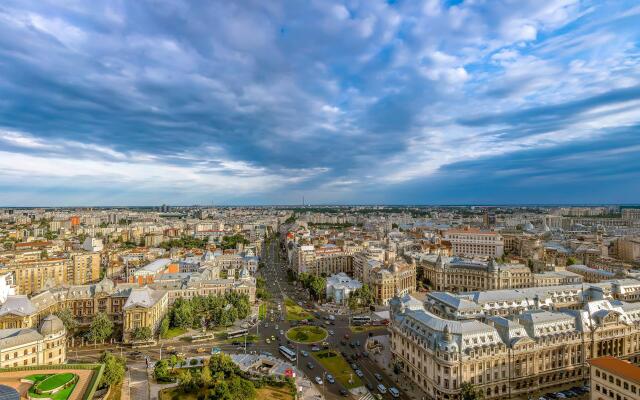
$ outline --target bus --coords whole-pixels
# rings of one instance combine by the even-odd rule
[[[371,317],[369,316],[364,315],[362,316],[356,316],[352,317],[352,324],[355,325],[362,325],[367,324],[371,322]]]
[[[297,358],[296,352],[292,350],[285,346],[280,346],[279,349],[280,353],[291,362],[295,362]]]
[[[231,331],[227,333],[227,338],[230,339],[240,337],[248,334],[248,330],[246,329],[238,329],[240,330]]]

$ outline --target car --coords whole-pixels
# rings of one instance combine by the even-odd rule
[[[378,373],[374,373],[374,377],[379,381],[383,380],[382,379],[382,376]]]
[[[347,332],[345,335],[344,333],[344,338],[347,339],[351,338],[350,337],[350,336]]]
[[[279,328],[278,325],[275,325],[274,328],[276,331],[280,329]]]
[[[354,362],[353,364],[352,362],[351,367],[353,370],[357,370],[358,368],[358,367]]]
[[[363,351],[362,354],[362,356],[367,357],[369,357],[369,352],[367,351]]]
[[[331,383],[329,384],[333,384],[335,383],[335,379],[334,378],[331,374],[327,374],[326,377],[327,382]]]
[[[335,321],[330,321],[330,325],[335,325]]]
[[[265,341],[267,344],[270,344],[271,342],[270,338],[266,338]]]
[[[349,343],[349,345],[351,348],[355,348],[355,341],[354,343],[353,341]]]
[[[381,394],[385,394],[387,391],[386,387],[382,384],[379,384],[377,385],[377,389]]]
[[[280,335],[284,335],[284,332],[285,331],[281,330],[279,331]]]
[[[568,397],[566,396],[561,392],[555,392],[557,393],[553,393],[558,397],[556,398],[563,399]]]
[[[314,366],[310,361],[309,363],[308,361],[307,366],[309,369],[313,369],[314,367]]]
[[[328,331],[329,335],[333,336],[335,334],[333,330],[330,330]]]
[[[184,353],[180,352],[179,352],[175,355],[179,358],[184,358],[187,356]]]
[[[358,377],[362,378],[364,376],[363,372],[359,369],[356,369],[355,372]]]
[[[309,354],[307,351],[303,350],[300,351],[300,352],[303,357],[307,357]]]
[[[343,389],[340,389],[339,393],[344,397],[348,396],[348,391],[346,389],[342,388]]]
[[[206,352],[206,349],[201,347],[197,349],[196,352],[198,353],[202,353]]]
[[[398,398],[400,395],[400,393],[398,389],[394,387],[390,387],[389,389],[389,393],[393,396],[391,397]]]
[[[374,385],[372,383],[368,382],[366,384],[367,389],[371,391],[374,390]]]
[[[166,351],[169,353],[175,352],[176,348],[173,346],[167,346]]]
[[[316,345],[312,346],[311,350],[314,352],[316,352],[320,351],[320,347]]]
[[[340,343],[341,345],[346,346],[347,344],[348,343],[344,340],[341,340]]]
[[[356,347],[359,347],[361,344],[359,340],[356,340],[355,343]]]
[[[275,335],[272,335],[271,338],[272,342],[273,341],[277,340],[275,339]]]
[[[322,379],[318,376],[315,377],[315,381],[318,385],[322,385],[323,383]]]

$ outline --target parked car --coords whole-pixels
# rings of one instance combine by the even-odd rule
[[[206,352],[206,349],[201,347],[197,349],[196,352],[198,353],[202,353]]]
[[[389,393],[393,396],[391,397],[398,398],[400,395],[400,393],[398,389],[394,387],[390,387],[392,388],[389,388]]]
[[[335,379],[334,378],[331,374],[327,374],[326,377],[327,382],[331,383],[329,384],[333,384],[335,383]]]
[[[300,351],[300,352],[303,357],[307,357],[309,354],[307,351],[303,350]]]
[[[374,385],[372,383],[368,382],[366,384],[367,389],[371,391],[374,390]]]
[[[354,362],[353,364],[352,362],[351,367],[353,370],[357,370],[358,368],[358,367]]]
[[[382,379],[382,376],[378,373],[374,373],[374,377],[379,381],[383,380]]]
[[[314,366],[310,361],[309,363],[308,361],[307,366],[309,369],[313,369],[314,367]]]
[[[339,391],[342,396],[344,397],[348,396],[348,391],[346,389],[342,388],[343,389],[339,389],[341,390]]]
[[[381,394],[385,394],[387,391],[386,387],[382,384],[379,384],[377,385],[377,389]]]
[[[320,351],[320,347],[316,345],[315,345],[310,349],[314,352]]]
[[[364,375],[362,371],[358,369],[356,369],[355,372],[358,377],[362,378]]]
[[[320,385],[324,384],[323,383],[322,379],[318,376],[316,376],[315,379],[316,383]]]

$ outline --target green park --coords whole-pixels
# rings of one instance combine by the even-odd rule
[[[289,340],[300,343],[312,343],[319,342],[325,340],[328,336],[328,332],[323,328],[315,326],[300,326],[289,329],[285,335]]]

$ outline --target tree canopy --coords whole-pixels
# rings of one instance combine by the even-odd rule
[[[205,327],[218,326],[229,326],[237,319],[245,319],[249,314],[251,309],[247,295],[230,292],[222,296],[197,296],[190,299],[178,298],[169,310],[169,324],[171,327],[190,328],[201,328],[204,321]]]
[[[104,312],[98,312],[95,316],[91,323],[90,329],[89,329],[87,337],[90,341],[102,342],[111,337],[113,330],[114,324]]]

